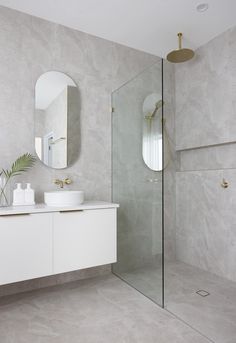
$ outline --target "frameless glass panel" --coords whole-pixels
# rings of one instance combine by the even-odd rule
[[[113,118],[113,149],[112,153],[113,163],[113,201],[120,204],[118,212],[118,262],[113,265],[113,272],[132,286],[157,303],[163,306],[162,282],[163,284],[162,255],[162,155],[162,126],[163,122],[162,117],[162,62],[160,58],[160,61],[127,83],[112,94]]]

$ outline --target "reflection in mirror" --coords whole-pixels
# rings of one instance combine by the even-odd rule
[[[163,103],[161,94],[156,93],[152,93],[146,97],[143,103],[143,128],[142,147],[142,151],[143,159],[145,163],[151,170],[156,171],[162,171],[163,167],[162,156],[162,144],[163,146],[162,137],[162,109]]]
[[[48,166],[57,169],[65,168],[75,162],[78,157],[79,149],[79,94],[78,89],[74,81],[64,73],[53,71],[42,74],[37,81],[35,89],[35,149],[38,156],[41,161]]]

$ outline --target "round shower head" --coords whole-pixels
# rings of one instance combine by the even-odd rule
[[[171,52],[167,55],[167,60],[173,63],[179,63],[187,61],[193,58],[194,54],[193,50],[184,48],[176,50],[175,50]]]
[[[170,52],[167,56],[167,60],[173,63],[179,63],[187,61],[194,57],[194,51],[190,49],[182,48],[182,33],[178,33],[179,43],[179,48],[176,50]]]

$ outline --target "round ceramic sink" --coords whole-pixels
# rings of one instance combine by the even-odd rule
[[[44,192],[44,201],[46,205],[51,206],[59,207],[62,206],[76,206],[82,204],[84,201],[84,191],[54,191],[52,192]]]

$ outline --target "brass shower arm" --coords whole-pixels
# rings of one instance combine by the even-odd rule
[[[183,36],[181,32],[177,34],[179,43],[179,49],[182,49],[182,36]]]
[[[163,106],[164,102],[161,100],[159,100],[156,104],[154,111],[151,113],[147,113],[149,114],[144,117],[147,119],[153,119],[151,118],[155,117],[156,112]]]

